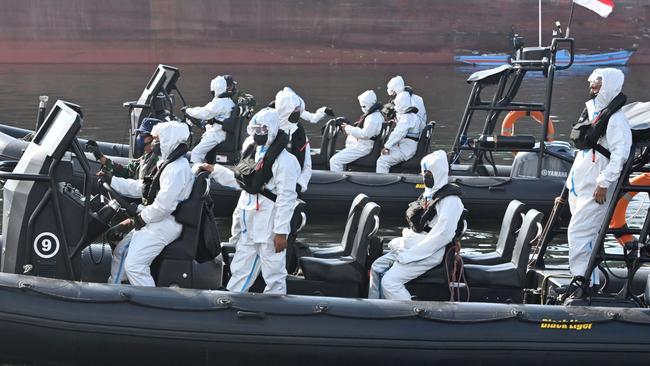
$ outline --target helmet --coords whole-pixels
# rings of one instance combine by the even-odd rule
[[[138,134],[149,135],[155,125],[162,122],[161,120],[156,118],[149,117],[143,119],[139,127],[134,131],[138,133]]]
[[[138,129],[135,130],[136,134],[137,134],[134,143],[134,156],[137,157],[144,155],[145,137],[150,135],[152,130],[155,125],[162,122],[161,120],[154,118],[149,117],[143,119]]]

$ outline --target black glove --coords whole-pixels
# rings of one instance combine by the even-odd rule
[[[106,233],[106,239],[110,242],[118,242],[122,240],[126,234],[132,230],[134,226],[134,223],[132,219],[126,219],[118,224],[111,227]]]
[[[86,150],[87,152],[91,152],[95,158],[95,159],[99,161],[104,155],[102,153],[95,140],[88,140],[86,144]]]
[[[133,221],[135,230],[139,230],[146,225],[146,224],[139,213],[138,216],[137,214],[133,219]]]
[[[333,117],[335,117],[335,114],[331,107],[326,107],[324,111],[326,115]]]
[[[112,175],[110,172],[103,170],[102,170],[97,173],[98,179],[98,183],[100,187],[104,184],[102,183],[106,183],[110,185],[112,180]]]

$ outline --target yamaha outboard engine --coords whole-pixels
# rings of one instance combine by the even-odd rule
[[[566,180],[571,167],[574,156],[574,152],[569,143],[560,141],[546,143],[545,148],[545,152],[542,164],[541,179],[553,179]],[[511,173],[511,178],[536,178],[537,174],[539,155],[539,151],[531,151],[529,152],[519,152],[513,161]],[[534,148],[539,149],[539,144],[537,143]]]
[[[2,272],[15,273],[74,280],[80,278],[80,252],[109,227],[108,223],[120,206],[114,201],[109,201],[100,196],[90,197],[91,175],[86,157],[76,138],[82,123],[80,106],[58,100],[28,146],[12,173],[0,173],[0,177],[7,180],[4,189],[4,209],[2,233],[4,238],[1,268]],[[80,192],[70,184],[73,174],[73,164],[79,164],[84,173],[84,192]]]

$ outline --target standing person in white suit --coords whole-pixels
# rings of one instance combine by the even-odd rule
[[[580,120],[592,123],[598,118],[598,123],[606,123],[606,129],[597,141],[597,145],[586,148],[578,141],[573,140],[580,149],[577,153],[565,185],[569,190],[569,204],[572,215],[568,229],[570,271],[573,276],[584,276],[595,240],[607,210],[606,202],[611,199],[615,185],[620,176],[623,166],[629,155],[632,141],[631,131],[628,120],[619,107],[625,102],[616,102],[620,97],[625,75],[617,68],[595,69],[589,77],[590,98]],[[590,283],[595,286],[599,284],[598,272],[593,270]],[[609,117],[608,122],[604,120]],[[610,155],[608,159],[607,151]]]
[[[372,151],[375,139],[381,132],[382,125],[384,121],[383,116],[381,113],[382,105],[377,102],[376,94],[372,90],[368,90],[358,96],[359,103],[363,114],[357,123],[350,125],[345,123],[341,125],[341,129],[348,135],[345,148],[330,158],[330,171],[343,171],[345,165],[367,155]]]
[[[377,162],[376,173],[389,173],[390,167],[413,157],[416,153],[419,137],[424,125],[421,124],[411,104],[411,98],[408,92],[400,92],[395,99],[395,108],[397,119],[395,127],[384,144],[382,154]]]
[[[189,198],[193,186],[194,178],[188,161],[185,157],[187,150],[185,143],[189,136],[188,125],[172,121],[156,124],[151,134],[154,138],[154,151],[160,150],[161,158],[158,163],[159,167],[151,185],[146,185],[143,179],[129,179],[117,177],[103,176],[117,192],[130,197],[141,197],[146,204],[135,218],[126,220],[110,229],[108,235],[126,235],[118,244],[113,253],[110,283],[120,284],[125,274],[131,285],[142,286],[156,286],[149,270],[151,263],[167,245],[175,240],[181,235],[182,225],[176,221],[172,214],[179,203]]]
[[[427,116],[425,106],[422,98],[418,95],[413,93],[413,91],[405,86],[405,83],[402,77],[398,75],[394,77],[388,82],[387,87],[387,93],[390,97],[394,99],[400,92],[407,91],[411,97],[411,104],[417,108],[418,110],[417,114],[420,121],[425,126],[427,122]]]
[[[264,293],[286,294],[286,259],[287,237],[290,232],[290,222],[297,197],[295,188],[300,174],[300,168],[296,158],[285,149],[289,137],[279,128],[279,120],[277,112],[271,108],[265,108],[253,116],[247,130],[255,142],[244,149],[241,160],[234,171],[217,164],[213,165],[203,164],[200,168],[211,172],[211,177],[223,185],[243,190],[232,218],[239,221],[236,252],[230,267],[232,275],[227,286],[229,291],[244,292],[248,291],[261,270],[266,286]]]
[[[460,198],[461,192],[458,186],[448,183],[448,165],[446,153],[442,150],[438,150],[424,157],[421,162],[421,169],[424,180],[425,190],[417,202],[422,209],[418,215],[410,216],[408,210],[406,215],[412,217],[410,228],[403,229],[402,236],[392,240],[389,244],[391,251],[378,259],[372,264],[370,278],[369,298],[381,298],[401,300],[408,300],[412,297],[405,286],[406,283],[418,277],[441,263],[444,257],[446,247],[454,238],[461,220],[464,207]]]
[[[202,121],[206,121],[205,130],[200,141],[192,150],[190,159],[192,163],[203,163],[206,155],[211,150],[226,139],[226,133],[223,129],[221,123],[230,117],[233,112],[235,105],[231,97],[236,90],[236,82],[233,81],[231,76],[227,75],[228,79],[223,76],[218,76],[211,81],[210,85],[210,89],[213,95],[213,99],[203,107],[196,107],[184,109],[185,114],[191,117]],[[215,121],[211,124],[207,121]],[[230,79],[230,86],[227,84]]]

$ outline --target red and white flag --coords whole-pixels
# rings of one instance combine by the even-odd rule
[[[601,17],[606,18],[612,11],[614,7],[614,0],[574,0],[575,3],[582,6],[587,8],[599,14]]]

